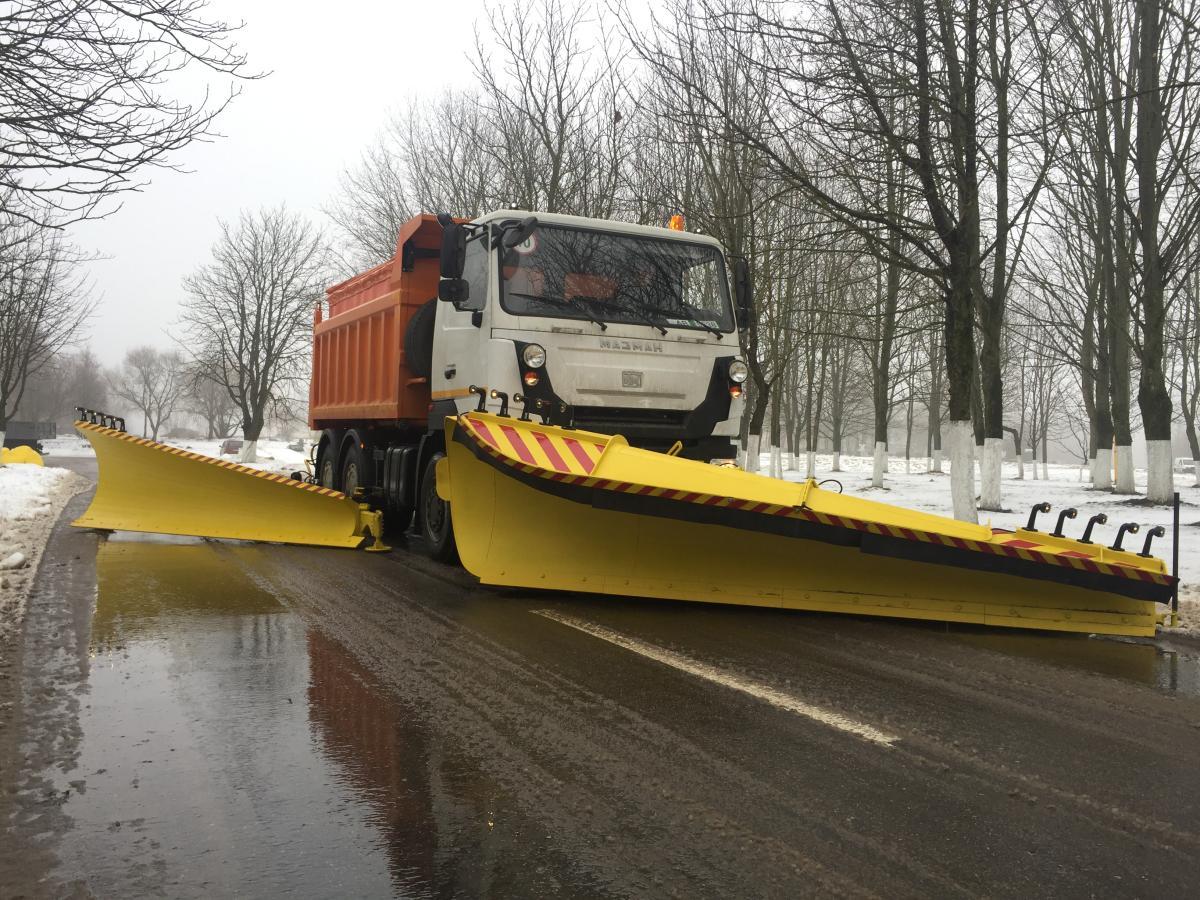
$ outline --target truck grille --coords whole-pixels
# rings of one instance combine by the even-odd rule
[[[602,433],[618,433],[640,435],[676,436],[682,431],[688,412],[679,410],[613,408],[592,406],[574,406],[574,422],[577,427]]]

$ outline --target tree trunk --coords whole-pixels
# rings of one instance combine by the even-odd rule
[[[262,416],[243,419],[243,443],[239,459],[242,463],[252,463],[257,462],[257,443],[264,425]]]
[[[1004,430],[1008,432],[1013,438],[1017,464],[1017,480],[1024,480],[1024,468],[1022,438],[1021,432],[1015,428],[1010,426],[1005,426]]]
[[[973,452],[975,444],[971,412],[972,386],[977,383],[975,376],[976,358],[974,350],[973,313],[971,298],[970,257],[968,252],[959,250],[953,254],[946,301],[945,342],[946,370],[949,395],[951,474],[951,488],[954,517],[962,521],[977,523]]]
[[[1147,497],[1151,502],[1165,504],[1172,501],[1173,479],[1171,460],[1171,425],[1173,411],[1163,366],[1166,317],[1164,298],[1164,277],[1159,244],[1159,191],[1158,158],[1162,142],[1162,99],[1159,87],[1159,48],[1161,44],[1161,3],[1145,1],[1138,4],[1140,54],[1137,102],[1137,138],[1138,220],[1142,275],[1140,365],[1138,397],[1147,449]]]

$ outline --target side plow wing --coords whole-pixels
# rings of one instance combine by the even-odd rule
[[[455,537],[463,564],[484,583],[650,597],[1092,633],[1153,637],[1158,619],[1156,604],[1169,602],[1173,582],[1162,561],[1031,531],[1008,532],[821,490],[813,482],[791,483],[628,447],[623,439],[473,412],[447,423],[448,457],[439,464],[439,493],[453,505]]]
[[[100,471],[97,490],[90,506],[73,525],[92,528],[352,548],[375,544],[382,533],[382,515],[339,492],[129,435],[119,430],[81,421],[74,426],[94,447]]]

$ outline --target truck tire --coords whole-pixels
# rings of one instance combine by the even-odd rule
[[[425,467],[419,489],[420,531],[428,546],[429,555],[435,560],[446,563],[457,562],[458,556],[453,534],[452,516],[449,504],[437,496],[435,480],[436,463],[446,455],[439,451],[432,455]]]
[[[405,331],[404,341],[405,365],[414,377],[431,378],[436,308],[438,301],[435,297],[422,305],[410,318]]]
[[[349,497],[353,497],[356,489],[365,487],[366,472],[363,453],[360,447],[355,443],[351,443],[347,448],[344,454],[339,489]]]
[[[316,475],[318,483],[324,488],[337,489],[338,483],[336,467],[335,451],[331,441],[325,441],[319,448],[316,465]]]

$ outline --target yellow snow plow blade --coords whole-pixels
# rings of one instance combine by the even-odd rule
[[[1153,636],[1158,618],[1155,604],[1169,602],[1173,581],[1161,560],[1023,529],[1012,533],[822,490],[814,482],[792,483],[629,447],[624,439],[481,413],[470,413],[446,422],[448,455],[438,467],[438,494],[451,502],[455,540],[464,566],[484,583],[492,584],[1091,633]]]
[[[99,484],[88,510],[72,524],[79,527],[352,548],[375,544],[382,533],[382,515],[339,492],[129,435],[122,431],[79,420],[74,426],[94,447],[99,467]]]
[[[14,448],[0,448],[0,464],[29,464],[39,466],[45,466],[40,454],[29,446],[19,446]]]

